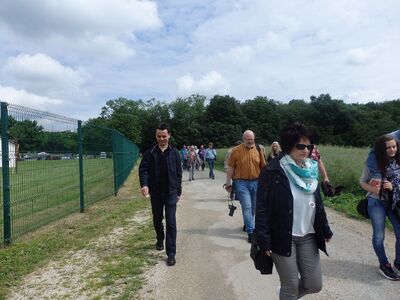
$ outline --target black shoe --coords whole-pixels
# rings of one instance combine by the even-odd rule
[[[400,264],[397,264],[395,261],[392,268],[395,273],[399,276],[400,276]]]
[[[248,236],[248,242],[251,243],[252,243],[254,237],[253,233],[249,233]]]
[[[155,246],[156,250],[160,251],[164,249],[163,241],[157,241],[156,245]]]
[[[168,266],[172,266],[176,264],[176,260],[174,256],[168,256],[167,260],[167,264]]]
[[[246,229],[244,224],[242,230],[244,232],[246,232]]]
[[[386,278],[390,280],[396,281],[400,279],[393,270],[390,264],[391,263],[388,263],[384,265],[381,264],[379,268],[379,273],[380,273]]]

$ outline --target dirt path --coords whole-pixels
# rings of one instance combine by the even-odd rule
[[[177,264],[173,267],[167,267],[163,259],[147,273],[148,284],[141,291],[141,299],[245,299],[278,299],[275,291],[279,283],[277,274],[262,276],[255,270],[249,257],[249,245],[246,240],[246,236],[241,229],[243,225],[239,203],[235,202],[238,207],[233,217],[229,217],[226,199],[227,195],[222,186],[225,180],[225,173],[216,172],[216,180],[209,180],[206,168],[205,172],[197,172],[195,181],[187,182],[187,172],[184,173],[183,196],[178,206],[178,225]],[[314,296],[307,296],[303,299],[373,299],[388,300],[399,299],[400,282],[392,282],[382,278],[377,271],[377,263],[370,240],[371,232],[370,224],[347,218],[327,208],[328,216],[335,235],[328,245],[329,258],[321,254],[324,279],[324,286],[322,292]],[[387,233],[386,244],[389,257],[393,260],[394,240],[393,234]]]

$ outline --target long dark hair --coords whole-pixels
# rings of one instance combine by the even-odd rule
[[[375,155],[381,174],[385,174],[385,172],[386,168],[389,163],[390,158],[387,154],[386,149],[386,142],[393,140],[395,140],[397,147],[397,151],[394,157],[396,163],[400,165],[400,151],[399,144],[392,135],[381,135],[376,141],[374,146],[375,150]]]

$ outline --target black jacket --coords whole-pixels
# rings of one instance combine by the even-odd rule
[[[282,156],[275,158],[266,166],[262,170],[259,177],[257,192],[255,227],[256,238],[260,248],[264,251],[269,250],[277,254],[284,256],[291,256],[291,251],[293,216],[293,198],[289,181],[279,162]],[[321,197],[319,186],[314,193],[316,204],[316,209],[314,227],[318,248],[327,254],[326,250],[325,239],[331,238],[333,234],[330,229]]]
[[[155,146],[145,152],[141,161],[139,168],[139,173],[140,183],[141,187],[148,186],[150,195],[157,194],[159,190],[159,172],[160,174],[159,165],[159,158],[156,147],[159,145],[155,145]],[[167,159],[168,178],[169,184],[169,196],[177,195],[175,196],[181,196],[182,190],[182,170],[180,157],[178,151],[169,145],[169,151]]]

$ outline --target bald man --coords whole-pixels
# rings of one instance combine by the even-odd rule
[[[232,184],[234,184],[236,196],[239,200],[241,205],[244,224],[244,228],[248,235],[248,241],[250,244],[253,238],[254,222],[255,209],[258,178],[261,170],[265,165],[265,159],[261,150],[257,149],[255,142],[255,136],[254,132],[250,130],[246,130],[243,134],[243,143],[233,148],[228,164],[226,183],[226,189],[229,193],[232,188]]]

